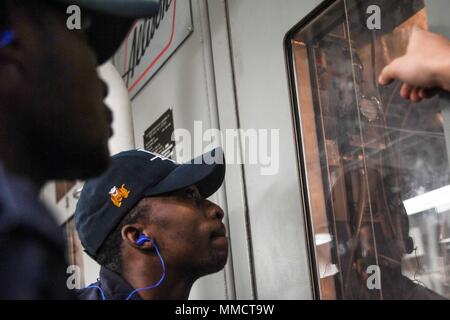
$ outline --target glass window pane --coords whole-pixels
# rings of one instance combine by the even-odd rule
[[[396,82],[388,86],[378,86],[377,77],[384,66],[405,52],[413,25],[427,28],[426,10],[422,0],[374,1],[341,0],[334,2],[306,24],[298,28],[290,40],[295,111],[298,115],[299,137],[309,220],[314,245],[312,252],[320,297],[324,299],[441,299],[450,297],[450,179],[445,128],[450,119],[439,110],[438,98],[430,99],[418,104],[402,99],[399,94],[401,83]],[[382,30],[369,30],[366,25],[368,5],[377,4],[382,10]]]

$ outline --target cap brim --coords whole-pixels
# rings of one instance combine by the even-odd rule
[[[193,185],[197,186],[201,195],[206,199],[216,192],[222,184],[225,176],[225,161],[222,149],[218,148],[197,158],[186,164],[182,164],[156,185],[145,192],[145,196],[155,196],[165,194],[186,188]],[[204,160],[209,158],[210,159],[221,157],[221,161],[219,163],[207,164]]]
[[[160,5],[160,0],[61,0],[66,3],[78,5],[84,8],[103,14],[111,15],[119,17],[134,19],[154,16],[158,12]]]
[[[123,42],[134,23],[136,19],[145,18],[150,18],[154,16],[159,12],[160,4],[159,0],[61,0],[65,2],[78,5],[91,12],[93,17],[88,36],[90,44],[94,49],[97,55],[98,64],[101,65],[110,59],[115,53]]]

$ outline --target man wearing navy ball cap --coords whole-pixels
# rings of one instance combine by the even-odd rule
[[[225,166],[221,149],[216,149],[186,164],[178,164],[159,155],[142,150],[135,150],[124,152],[112,157],[111,165],[105,174],[86,183],[81,194],[75,214],[75,220],[80,239],[87,253],[101,265],[99,281],[79,291],[79,298],[88,300],[173,299],[187,299],[193,283],[200,277],[221,270],[226,263],[228,251],[228,242],[224,225],[222,221],[224,214],[220,207],[206,199],[218,190],[224,180]]]

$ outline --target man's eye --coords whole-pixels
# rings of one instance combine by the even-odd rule
[[[191,199],[193,199],[197,198],[197,194],[195,190],[191,189],[188,189],[186,192],[186,196]]]

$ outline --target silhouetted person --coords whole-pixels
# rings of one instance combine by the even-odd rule
[[[39,191],[45,182],[54,179],[86,179],[102,173],[108,167],[109,157],[107,141],[111,134],[112,113],[104,104],[103,100],[108,90],[96,73],[96,67],[111,57],[125,37],[135,18],[154,15],[158,8],[155,1],[133,1],[135,8],[127,6],[128,1],[78,1],[50,0],[46,1],[24,0],[0,0],[0,234],[0,299],[59,299],[70,298],[66,286],[66,266],[61,232],[57,224],[39,200]],[[65,24],[68,17],[66,10],[69,4],[83,3],[81,14],[84,29],[70,31]],[[119,18],[126,13],[128,18]]]

